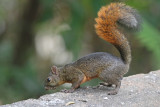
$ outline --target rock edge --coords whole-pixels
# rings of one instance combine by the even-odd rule
[[[158,71],[154,71],[147,74],[139,74],[127,77],[124,77],[119,93],[116,95],[107,95],[107,91],[104,87],[94,88],[93,87],[81,88],[77,90],[73,93],[65,93],[59,92],[42,96],[38,99],[30,99],[9,104],[0,106],[1,107],[62,107],[66,106],[73,107],[119,107],[159,107],[160,105],[160,70]]]

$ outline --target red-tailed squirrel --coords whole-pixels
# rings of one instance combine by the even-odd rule
[[[101,38],[107,41],[115,46],[118,50],[121,56],[121,58],[117,57],[105,52],[100,52],[92,53],[81,58],[76,61],[66,65],[62,67],[57,68],[56,66],[51,66],[51,71],[45,82],[45,89],[55,89],[56,87],[65,83],[72,83],[72,88],[68,90],[65,90],[65,92],[72,92],[81,85],[81,84],[94,78],[98,78],[104,81],[103,85],[110,86],[114,84],[116,88],[108,92],[108,94],[117,94],[119,89],[121,85],[121,81],[123,77],[123,75],[127,73],[128,72],[131,60],[131,51],[130,46],[126,38],[122,32],[119,28],[119,27],[123,27],[126,29],[124,30],[131,29],[135,30],[139,29],[140,25],[139,15],[137,13],[134,9],[122,3],[111,3],[110,5],[102,7],[98,13],[98,18],[94,19],[96,20],[95,29],[96,27],[96,32],[100,38]]]

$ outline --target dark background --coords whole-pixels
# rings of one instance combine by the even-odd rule
[[[117,55],[119,55],[118,51],[110,44],[104,41],[97,37],[94,27],[95,21],[94,19],[97,17],[97,13],[101,6],[105,5],[118,0],[0,0],[0,105],[10,103],[21,100],[29,98],[36,98],[47,93],[51,93],[55,91],[46,91],[45,92],[43,85],[44,81],[48,74],[52,65],[61,66],[77,59],[89,53],[100,51],[108,52]],[[149,71],[156,70],[160,68],[160,6],[160,0],[120,0],[137,9],[142,17],[143,21],[142,28],[140,33],[134,33],[127,32],[127,37],[130,42],[132,49],[132,62],[130,70],[126,76],[135,74],[140,73],[148,73]],[[85,84],[86,85],[96,85],[99,80],[95,80]],[[56,91],[57,91],[61,88],[59,88]]]

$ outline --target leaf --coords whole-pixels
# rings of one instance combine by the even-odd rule
[[[73,104],[75,104],[75,102],[71,101],[67,103],[66,102],[66,106]]]

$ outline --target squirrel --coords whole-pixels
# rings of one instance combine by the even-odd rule
[[[108,95],[113,95],[117,94],[120,88],[123,75],[127,73],[129,69],[131,60],[131,51],[130,46],[128,41],[124,35],[121,28],[119,27],[123,27],[126,30],[130,29],[135,31],[139,29],[140,27],[140,17],[136,10],[131,7],[126,5],[123,3],[111,3],[110,5],[104,6],[99,10],[98,14],[98,18],[95,19],[96,22],[95,27],[97,35],[104,40],[107,41],[116,47],[119,52],[121,57],[118,57],[105,52],[100,52],[92,53],[81,58],[74,62],[65,65],[65,66],[61,67],[51,66],[51,71],[49,75],[45,81],[45,89],[55,89],[56,87],[61,85],[65,83],[72,83],[71,89],[62,91],[65,92],[74,92],[75,89],[79,88],[79,86],[83,83],[88,81],[94,78],[98,78],[103,81],[105,82],[100,84],[107,86],[113,86],[114,84],[115,88],[108,92]]]

